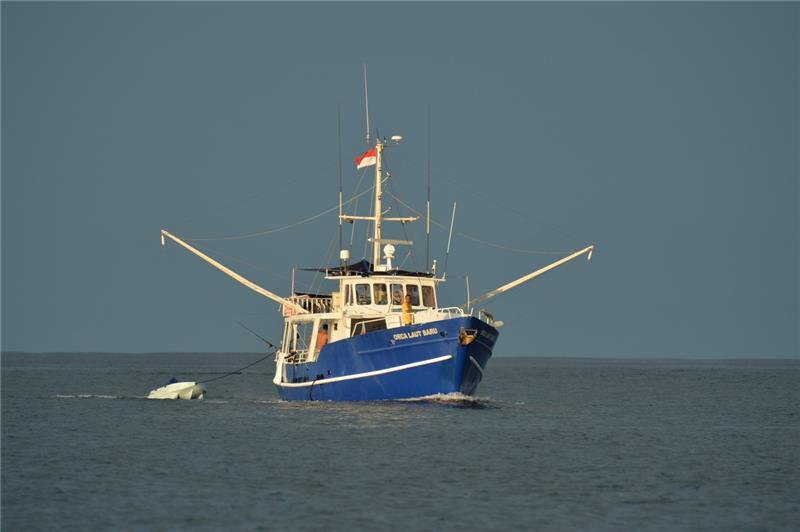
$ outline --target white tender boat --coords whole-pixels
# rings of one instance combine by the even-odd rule
[[[161,387],[153,390],[148,394],[148,399],[182,399],[186,400],[197,399],[203,399],[204,395],[206,391],[202,384],[194,382],[173,382]]]

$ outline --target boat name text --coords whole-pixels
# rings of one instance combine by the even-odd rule
[[[427,329],[417,330],[413,331],[397,333],[393,335],[393,340],[397,341],[417,338],[425,336],[429,336],[438,334],[438,328],[429,328]]]
[[[485,330],[480,330],[480,335],[485,338],[494,343],[498,336]]]

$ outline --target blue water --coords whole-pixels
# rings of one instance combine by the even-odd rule
[[[112,355],[96,354],[2,355],[2,530],[153,530],[180,529],[216,530],[431,529],[441,530],[576,529],[609,530],[797,530],[800,526],[800,361],[644,361],[507,358],[492,359],[476,401],[428,401],[373,403],[283,403],[272,388],[269,362],[211,384],[204,401],[148,401],[142,397],[174,375],[180,380],[204,379],[247,364],[259,355]]]

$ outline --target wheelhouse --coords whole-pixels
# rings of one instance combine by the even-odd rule
[[[407,295],[410,299],[413,324],[425,323],[457,314],[463,314],[460,308],[440,309],[437,304],[436,283],[438,279],[426,273],[404,272],[397,274],[393,272],[366,274],[356,269],[325,269],[326,280],[339,281],[339,290],[330,294],[314,294],[296,293],[287,300],[306,309],[308,313],[298,313],[286,306],[282,307],[285,323],[282,345],[286,362],[298,364],[316,361],[325,345],[360,335],[402,326],[402,304]]]
[[[343,307],[354,312],[361,310],[372,310],[386,312],[398,312],[407,294],[410,298],[413,311],[437,308],[435,284],[433,279],[423,279],[411,277],[402,277],[382,276],[342,280],[341,285]]]

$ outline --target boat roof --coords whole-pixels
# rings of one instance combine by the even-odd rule
[[[301,271],[305,271],[322,272],[331,277],[359,276],[364,277],[374,276],[378,275],[383,276],[403,276],[433,278],[435,274],[427,272],[419,272],[396,269],[384,271],[374,271],[373,264],[365,259],[363,259],[354,263],[343,266],[316,268],[300,268]]]

